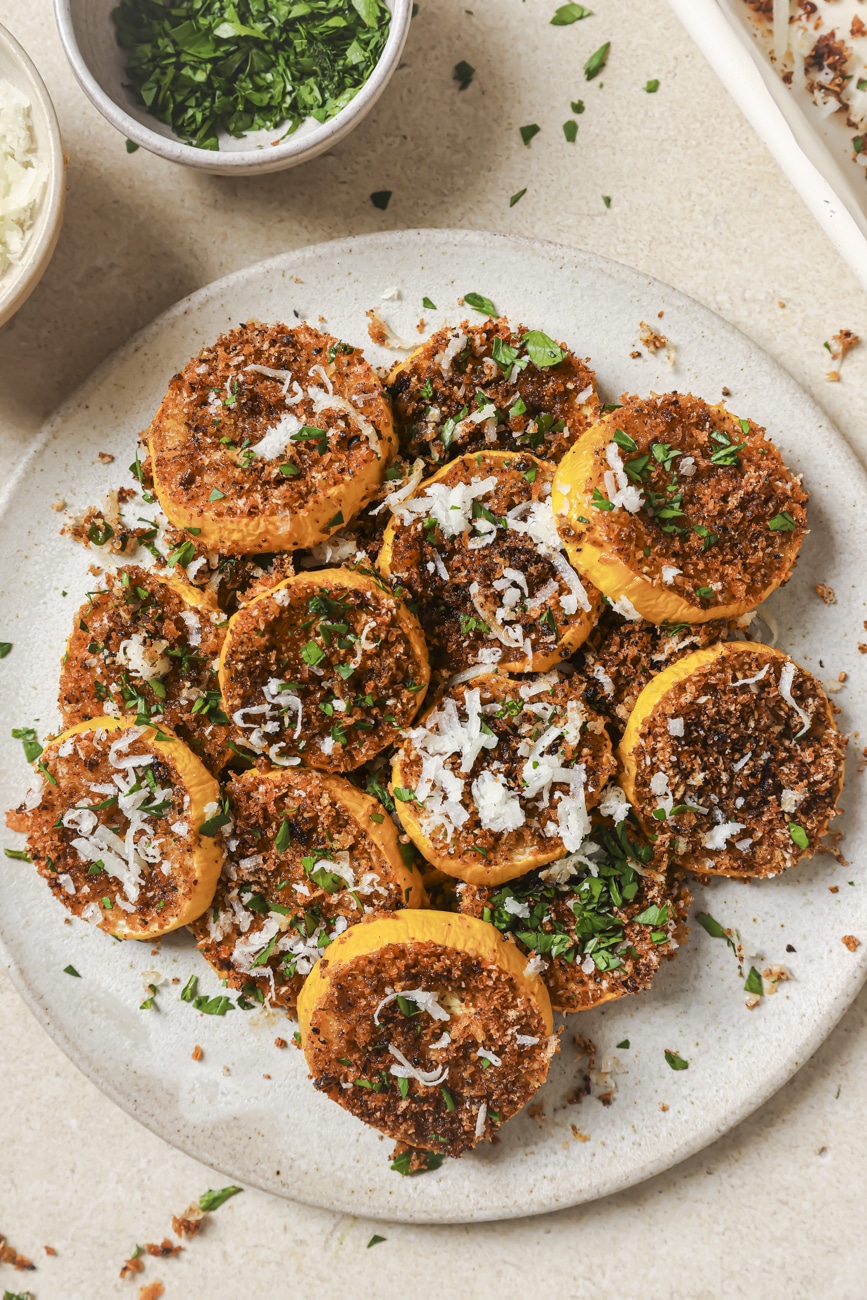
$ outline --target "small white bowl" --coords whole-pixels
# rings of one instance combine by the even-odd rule
[[[22,261],[0,272],[0,327],[18,310],[37,286],[51,260],[62,226],[66,189],[63,149],[55,111],[42,79],[26,52],[4,27],[0,26],[0,78],[9,82],[27,96],[30,103],[32,126],[37,150],[40,157],[46,160],[48,170],[45,184],[25,246]]]
[[[221,133],[219,151],[205,150],[185,143],[166,125],[150,115],[126,87],[126,53],[118,43],[111,14],[118,0],[53,0],[61,41],[78,83],[96,108],[129,140],[166,159],[215,174],[230,175],[262,174],[289,168],[309,160],[335,145],[359,123],[382,93],[399,62],[409,30],[413,0],[384,0],[392,15],[386,46],[370,77],[352,101],[333,118],[321,125],[311,118],[304,122],[293,135],[277,144],[281,129],[250,132],[240,140]]]

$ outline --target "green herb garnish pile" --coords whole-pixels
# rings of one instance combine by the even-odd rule
[[[285,125],[285,135],[291,134],[308,116],[324,123],[348,104],[369,78],[386,44],[391,14],[381,0],[176,0],[122,0],[113,12],[119,43],[128,53],[127,71],[134,94],[153,116],[169,125],[178,137],[201,148],[217,150],[220,129],[238,138],[251,131]]]

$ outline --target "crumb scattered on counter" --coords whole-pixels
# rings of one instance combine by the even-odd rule
[[[162,1258],[170,1258],[175,1256],[181,1252],[184,1248],[180,1245],[174,1245],[169,1238],[164,1238],[160,1244],[152,1243],[146,1243],[145,1249],[149,1255]]]
[[[0,1264],[9,1264],[19,1271],[26,1271],[35,1270],[35,1266],[30,1259],[17,1252],[14,1248],[10,1246],[5,1238],[0,1235]]]
[[[854,952],[860,945],[860,940],[851,934],[842,936],[842,942],[850,952]]]
[[[142,1272],[144,1268],[144,1262],[141,1258],[136,1247],[137,1253],[126,1260],[119,1274],[121,1280]]]
[[[820,597],[826,605],[832,605],[836,603],[836,595],[833,589],[830,585],[823,583],[817,583],[814,588],[816,595]]]
[[[173,1216],[172,1221],[173,1232],[180,1238],[191,1238],[198,1234],[204,1223],[205,1213],[198,1204],[193,1203],[179,1216]]]

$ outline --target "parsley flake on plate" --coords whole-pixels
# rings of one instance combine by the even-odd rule
[[[497,317],[497,311],[495,306],[491,299],[476,292],[464,293],[464,302],[473,309],[483,314],[493,317]]]
[[[682,1058],[678,1052],[665,1049],[664,1053],[666,1062],[668,1063],[671,1069],[676,1071],[687,1070],[689,1067],[688,1059]]]
[[[529,146],[533,138],[542,130],[538,124],[533,123],[522,126],[519,129],[522,140],[525,146]]]
[[[170,126],[179,138],[202,149],[218,150],[220,131],[240,139],[248,132],[282,126],[284,139],[310,117],[323,124],[344,108],[365,84],[382,54],[389,32],[390,12],[382,0],[207,0],[189,0],[180,10],[159,0],[121,0],[113,13],[117,37],[127,56],[126,73],[132,93],[154,117]]]
[[[371,193],[369,197],[374,207],[383,211],[388,208],[393,192],[389,190],[383,190]]]
[[[527,192],[527,187],[524,187],[510,197],[509,202],[510,208],[514,207]]]
[[[575,121],[570,119],[563,123],[563,132],[567,142],[572,143],[576,142],[578,131],[578,125]]]

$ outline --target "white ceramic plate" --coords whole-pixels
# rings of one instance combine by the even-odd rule
[[[519,1116],[504,1128],[501,1142],[413,1180],[389,1171],[390,1144],[312,1090],[300,1052],[274,1048],[275,1036],[291,1039],[292,1024],[276,1013],[234,1011],[222,1019],[200,1016],[177,996],[190,973],[199,974],[201,992],[220,988],[187,934],[169,936],[154,955],[150,944],[119,943],[66,916],[28,863],[6,860],[0,876],[0,926],[5,964],[29,1005],[60,1046],[107,1095],[163,1137],[235,1179],[314,1204],[359,1214],[418,1221],[478,1220],[546,1211],[610,1193],[665,1169],[714,1140],[764,1101],[800,1067],[856,995],[867,971],[867,895],[858,871],[823,857],[759,886],[721,881],[694,888],[700,907],[739,931],[757,965],[785,963],[794,978],[750,1013],[731,951],[698,927],[649,992],[567,1020],[561,1050],[542,1094],[544,1117]],[[727,384],[732,409],[762,421],[810,486],[812,530],[794,579],[769,602],[785,648],[827,682],[844,669],[850,677],[838,696],[843,727],[857,730],[867,688],[867,659],[856,650],[866,616],[857,543],[867,511],[866,477],[843,440],[794,380],[744,336],[686,296],[631,269],[573,250],[479,233],[412,230],[307,248],[241,271],[177,304],[112,357],[57,414],[6,494],[0,536],[4,561],[0,592],[0,639],[15,643],[2,665],[2,802],[7,808],[21,797],[29,776],[10,727],[35,724],[42,734],[58,724],[55,703],[58,662],[74,612],[93,581],[86,567],[100,556],[60,537],[51,503],[60,496],[77,508],[99,501],[132,459],[135,435],[148,422],[169,377],[205,342],[238,321],[325,317],[329,331],[366,346],[365,309],[377,305],[398,334],[410,338],[422,313],[432,327],[467,315],[456,300],[470,290],[486,294],[515,321],[542,327],[591,357],[608,401],[625,391],[688,389],[716,401]],[[583,1072],[572,1040],[583,1034],[620,1061],[613,1104],[565,1102]],[[677,349],[674,368],[660,354],[633,359],[641,320],[661,326]],[[855,864],[863,857],[866,817],[853,789],[847,799],[845,853]],[[181,983],[161,987],[157,1010],[141,1011],[143,972],[154,969]],[[838,602],[828,608],[813,592],[819,580],[835,587]],[[678,1050],[690,1063],[687,1072],[669,1069],[664,1049]],[[846,933],[865,940],[854,954],[840,940]],[[421,311],[423,294],[437,302],[438,312]],[[99,464],[99,451],[116,453],[114,465]],[[195,1043],[204,1047],[201,1062],[190,1059]],[[82,974],[78,980],[62,972],[68,963]],[[367,346],[378,363],[394,359]]]
[[[823,118],[808,93],[787,87],[768,56],[770,24],[761,22],[742,0],[668,0],[672,8],[776,160],[795,189],[867,291],[867,173],[852,160],[852,130],[846,128],[843,113]],[[851,17],[862,10],[850,0],[831,9],[823,5],[823,19],[847,39]]]

